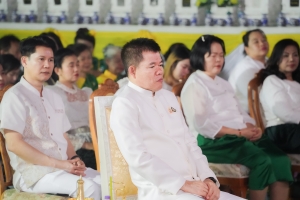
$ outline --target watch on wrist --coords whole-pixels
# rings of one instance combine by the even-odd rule
[[[209,177],[206,179],[209,179],[215,183],[216,185],[217,181],[214,177]]]

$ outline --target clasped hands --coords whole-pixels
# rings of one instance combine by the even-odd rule
[[[61,169],[66,171],[72,174],[80,176],[85,176],[85,173],[86,167],[84,163],[80,158],[77,157],[71,160],[56,160],[55,164],[55,168]]]
[[[216,184],[213,181],[209,179],[205,179],[204,181],[199,180],[195,181],[186,181],[184,185],[181,188],[181,190],[187,193],[193,194],[199,196],[200,196],[206,200],[218,200],[220,196],[220,191]]]
[[[241,135],[246,138],[250,141],[255,141],[261,138],[262,134],[262,132],[261,128],[259,128],[253,125],[254,124],[247,123],[247,128],[241,129]]]

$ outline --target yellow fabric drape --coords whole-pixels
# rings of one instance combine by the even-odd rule
[[[154,38],[161,48],[163,53],[166,52],[170,45],[177,42],[181,42],[185,44],[190,49],[194,43],[201,35],[206,33],[191,34],[187,33],[186,34],[180,33],[150,32],[146,30],[141,30],[138,32],[102,32],[97,31],[95,34],[96,44],[94,52],[94,56],[99,58],[103,58],[102,49],[108,44],[113,44],[119,46],[123,46],[125,43],[134,38],[141,37]],[[235,34],[214,34],[223,39],[225,43],[226,49],[226,53],[228,54],[235,49],[238,45],[242,43],[242,35],[246,32],[242,32]],[[0,37],[9,34],[13,34],[21,39],[31,36],[38,35],[45,31],[49,31],[49,29],[43,30],[18,30],[0,29]],[[270,45],[270,54],[275,44],[280,40],[286,38],[290,38],[296,40],[300,45],[300,34],[266,34]],[[76,31],[58,31],[62,41],[63,45],[66,46],[73,43]]]

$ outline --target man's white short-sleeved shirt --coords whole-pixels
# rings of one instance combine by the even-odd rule
[[[55,93],[47,88],[43,88],[41,96],[37,89],[36,89],[22,77],[20,82],[18,83],[6,92],[1,103],[0,116],[1,123],[0,127],[3,134],[3,129],[8,129],[20,133],[23,137],[24,141],[42,153],[50,157],[61,160],[67,160],[67,142],[64,137],[63,134],[70,129],[70,124],[65,114],[65,110],[64,105],[60,97]],[[36,183],[42,177],[47,174],[59,170],[54,168],[36,165],[34,165],[23,160],[12,152],[8,151],[12,167],[15,171],[13,181],[14,186],[18,189],[18,186],[21,176],[29,188]]]

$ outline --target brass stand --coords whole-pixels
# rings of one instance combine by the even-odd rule
[[[84,195],[84,180],[83,182],[82,177],[80,174],[80,178],[77,182],[78,189],[77,190],[77,197],[75,198],[69,198],[69,200],[95,200],[92,198],[85,198]]]

